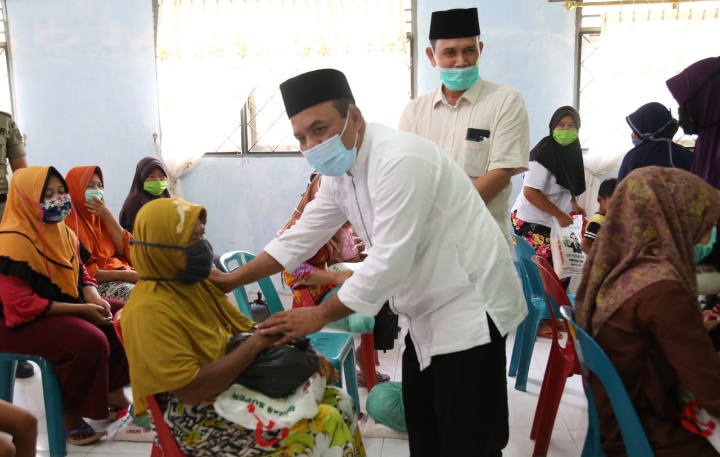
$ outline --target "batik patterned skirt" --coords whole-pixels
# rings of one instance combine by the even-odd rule
[[[107,282],[101,283],[98,286],[98,292],[102,298],[109,299],[114,299],[125,302],[129,299],[129,296],[134,284],[120,281],[111,281]]]
[[[197,457],[238,457],[265,456],[269,457],[322,456],[366,457],[357,421],[357,414],[351,398],[343,391],[335,387],[328,386],[315,418],[301,420],[291,427],[288,436],[273,447],[259,445],[254,438],[255,430],[246,429],[219,416],[211,403],[203,403],[193,406],[186,405],[173,396],[169,396],[165,417],[183,453],[188,456]],[[263,441],[271,441],[280,438],[281,431],[267,431],[262,434]]]

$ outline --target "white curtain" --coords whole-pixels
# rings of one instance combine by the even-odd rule
[[[280,97],[277,93],[279,83],[297,74],[320,68],[336,68],[344,72],[348,78],[358,104],[367,119],[395,125],[403,106],[410,98],[409,52],[406,42],[403,0],[160,0],[158,20],[157,65],[162,133],[162,154],[173,184],[206,152],[239,150],[240,111],[252,91],[260,86],[253,101],[258,107],[259,114],[252,127],[267,130],[262,142],[254,145],[261,150],[288,151],[296,148]]]
[[[626,5],[615,11],[604,14],[601,34],[596,56],[592,56],[592,64],[586,71],[581,103],[582,133],[588,140],[582,144],[590,150],[585,156],[587,190],[583,203],[589,213],[597,209],[596,199],[600,176],[619,166],[626,152],[632,148],[629,128],[624,118],[645,103],[657,101],[672,109],[673,114],[677,114],[677,103],[666,88],[665,81],[696,61],[707,57],[720,55],[720,10],[715,2],[707,9],[700,3],[681,3],[676,9],[669,9],[667,5],[634,10]],[[676,140],[683,135],[681,128]]]

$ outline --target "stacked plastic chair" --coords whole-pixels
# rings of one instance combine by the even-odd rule
[[[531,262],[531,258],[536,255],[535,251],[523,238],[511,233],[511,239],[516,260],[516,268],[521,279],[524,294],[528,310],[528,314],[524,321],[517,328],[508,374],[510,376],[516,376],[515,389],[521,391],[526,392],[528,374],[538,329],[542,320],[550,318],[546,307],[544,290],[537,270]]]
[[[347,385],[346,389],[355,402],[356,409],[359,416],[361,411],[356,373],[356,365],[354,349],[354,342],[352,336],[346,333],[317,332],[308,336],[314,348],[330,361],[336,369],[343,373]],[[269,277],[259,279],[258,283],[266,301],[271,314],[283,311],[283,307],[274,285]],[[232,251],[222,255],[220,261],[227,271],[231,272],[241,266],[254,259],[254,255],[245,251]],[[248,317],[252,316],[249,302],[245,288],[241,286],[233,290],[240,311]],[[343,388],[342,375],[335,385]]]
[[[552,337],[551,347],[536,410],[530,437],[536,440],[533,457],[545,456],[548,450],[553,428],[566,382],[567,378],[575,374],[580,374],[580,368],[573,345],[567,342],[564,347],[559,344],[560,337],[556,317],[560,317],[558,306],[572,306],[565,289],[549,263],[540,256],[532,256],[533,268],[539,272],[546,295],[546,302],[551,321]]]

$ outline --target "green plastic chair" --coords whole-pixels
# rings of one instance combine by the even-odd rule
[[[49,360],[38,356],[22,354],[6,353],[0,353],[0,399],[12,403],[13,398],[17,364],[19,360],[27,360],[35,362],[40,368],[41,375],[50,453],[50,457],[63,457],[67,455],[64,425],[64,410],[60,383],[53,365]]]
[[[356,409],[359,417],[361,408],[356,373],[356,365],[354,349],[354,341],[351,335],[344,333],[317,332],[308,336],[314,348],[330,361],[337,370],[344,374],[346,389],[355,402]],[[284,310],[278,294],[270,277],[259,279],[258,283],[271,315]],[[245,251],[232,251],[221,255],[220,261],[227,271],[231,272],[253,259],[254,255]],[[234,288],[233,293],[238,305],[239,310],[248,317],[252,316],[249,301],[244,286]],[[343,388],[343,375],[334,385]]]
[[[602,384],[609,399],[620,429],[628,457],[653,457],[653,452],[641,423],[621,379],[609,358],[593,338],[577,325],[574,319],[574,310],[568,306],[562,306],[559,311],[569,325],[569,333],[575,345],[576,353],[581,366],[585,392],[588,402],[589,426],[581,457],[605,457],[601,447],[600,420],[588,378],[590,373],[597,377]]]

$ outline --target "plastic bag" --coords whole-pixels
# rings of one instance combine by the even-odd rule
[[[325,378],[316,373],[297,388],[287,398],[272,398],[239,384],[233,384],[216,398],[214,407],[218,414],[228,420],[255,431],[255,441],[262,446],[271,446],[276,444],[287,436],[291,426],[302,419],[309,419],[315,417],[326,386]],[[283,430],[280,438],[273,440],[264,440],[262,436],[263,430]]]
[[[720,452],[720,420],[712,416],[704,409],[699,406],[696,401],[693,400],[686,403],[682,412],[681,421],[682,426],[687,430],[702,437],[706,438],[716,451]]]
[[[307,338],[299,338],[290,343],[274,347],[260,354],[239,376],[235,382],[273,398],[280,398],[289,396],[295,389],[306,381],[318,370],[319,363],[317,354]],[[226,352],[231,352],[251,335],[251,333],[244,333],[234,336],[228,343]]]
[[[554,269],[559,278],[563,278],[575,275],[581,275],[582,273],[585,256],[580,247],[580,243],[583,223],[583,219],[582,215],[572,215],[573,223],[566,227],[561,227],[555,218],[551,227],[551,250]]]
[[[270,317],[269,309],[267,304],[262,298],[262,293],[257,291],[257,299],[250,303],[251,316],[253,321],[257,323],[263,322]]]

